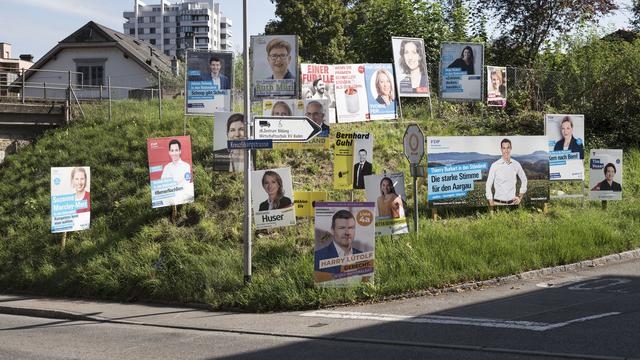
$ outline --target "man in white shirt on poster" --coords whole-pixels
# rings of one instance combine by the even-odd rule
[[[520,163],[511,158],[512,145],[510,140],[505,138],[501,142],[501,149],[502,157],[493,163],[490,168],[486,184],[486,196],[490,206],[501,205],[518,205],[522,200],[527,190],[527,177]],[[521,183],[518,195],[516,195],[516,177],[520,178]],[[495,194],[492,194],[492,187],[495,188]]]
[[[172,139],[169,143],[169,155],[172,161],[164,166],[161,177],[161,179],[170,179],[174,181],[177,187],[182,187],[182,189],[175,191],[173,201],[172,203],[168,198],[168,203],[179,204],[192,201],[194,196],[191,168],[189,164],[181,159],[181,143],[176,139]]]

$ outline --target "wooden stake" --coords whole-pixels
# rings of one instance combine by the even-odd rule
[[[64,249],[66,245],[67,232],[63,232],[61,242],[61,249]]]

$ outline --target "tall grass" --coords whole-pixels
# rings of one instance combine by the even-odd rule
[[[164,119],[159,122],[155,103],[124,101],[114,105],[112,122],[107,121],[103,107],[84,109],[88,117],[67,127],[49,131],[31,146],[8,158],[0,167],[0,286],[5,291],[18,290],[50,295],[82,296],[125,300],[140,299],[207,303],[216,308],[253,310],[300,309],[372,299],[470,280],[480,280],[546,266],[562,264],[638,247],[640,242],[640,203],[640,150],[630,150],[625,157],[623,202],[611,202],[605,212],[597,202],[554,201],[546,215],[533,208],[507,209],[490,214],[484,208],[443,214],[444,220],[432,221],[427,215],[425,185],[420,185],[420,234],[376,238],[376,283],[351,289],[322,289],[313,287],[313,242],[310,219],[299,219],[298,226],[257,232],[253,249],[253,282],[243,285],[242,254],[243,176],[212,171],[212,119],[208,117],[184,117],[181,100],[164,102]],[[172,223],[169,208],[151,209],[146,148],[146,138],[184,134],[192,136],[196,202],[178,207],[178,219]],[[88,231],[69,233],[65,249],[59,247],[61,234],[50,234],[49,168],[53,166],[91,166],[92,224]],[[257,157],[257,169],[291,166],[295,190],[328,190],[330,200],[349,200],[349,193],[331,189],[331,151],[261,151]],[[496,134],[506,122],[515,128],[529,124],[530,118],[514,119],[498,114],[456,116],[456,109],[444,103],[442,120],[430,119],[424,103],[405,106],[405,117],[418,122],[429,135],[473,134],[480,135]],[[408,165],[401,153],[405,123],[387,122],[337,125],[332,131],[371,131],[375,137],[375,171],[403,171],[408,174]],[[364,200],[364,193],[357,192],[355,198]]]

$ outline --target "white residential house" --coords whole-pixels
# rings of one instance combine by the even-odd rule
[[[107,98],[107,82],[110,77],[112,89],[111,96],[115,99],[127,98],[133,89],[150,88],[157,85],[158,72],[172,74],[172,59],[162,53],[155,47],[109,28],[90,21],[55,46],[33,65],[26,73],[26,98],[44,98],[53,99],[64,99],[70,80],[77,98]],[[174,67],[177,67],[174,59]]]

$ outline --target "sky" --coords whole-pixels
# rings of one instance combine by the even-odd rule
[[[122,15],[124,11],[133,11],[134,5],[134,0],[2,0],[2,9],[0,13],[0,42],[7,42],[12,44],[12,57],[16,58],[21,54],[33,54],[36,60],[45,54],[59,42],[88,22],[93,21],[122,33],[125,20]],[[232,22],[233,43],[236,51],[242,51],[243,23],[243,0],[213,0],[219,3],[222,15],[230,18]],[[274,18],[275,6],[270,0],[249,0],[249,35],[264,33],[264,28],[268,21]],[[149,5],[160,4],[159,0],[142,1]],[[170,2],[179,2],[174,0]]]
[[[123,11],[133,11],[134,0],[2,0],[2,10],[0,14],[0,42],[7,42],[12,44],[12,57],[16,58],[21,54],[32,54],[37,60],[62,40],[86,23],[91,20],[118,31],[123,31],[123,24],[125,20],[122,16]],[[249,0],[249,35],[262,34],[268,21],[274,18],[275,6],[270,0]],[[218,0],[222,14],[232,20],[233,43],[236,51],[242,50],[243,25],[243,0]],[[600,21],[599,27],[611,26],[612,29],[629,26],[629,12],[622,10],[608,16]],[[618,5],[624,9],[630,6],[632,0],[617,0]],[[148,0],[146,4],[155,4],[160,2]]]

